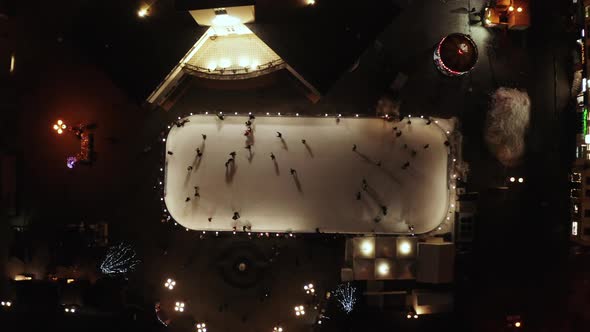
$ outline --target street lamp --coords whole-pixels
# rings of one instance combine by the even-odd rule
[[[184,312],[185,305],[184,302],[177,302],[176,301],[174,310],[178,312]]]
[[[295,306],[295,308],[294,308],[296,316],[300,316],[305,315],[304,306],[302,305],[298,305],[300,306]]]
[[[139,9],[137,13],[138,17],[143,18],[147,16],[148,14],[148,8],[146,7],[142,7],[144,8]]]
[[[315,292],[314,286],[311,282],[310,284],[304,286],[304,291],[305,289],[306,294],[314,294]]]
[[[56,124],[53,125],[53,129],[59,134],[61,135],[63,132],[67,127],[65,123],[61,120],[58,120]]]
[[[197,332],[207,332],[206,324],[204,323],[198,323],[196,324],[197,330]]]
[[[165,287],[169,289],[169,290],[173,290],[176,284],[176,282],[172,279],[168,278],[165,284]]]

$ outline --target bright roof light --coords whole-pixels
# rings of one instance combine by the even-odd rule
[[[399,250],[402,254],[406,255],[410,254],[411,250],[411,244],[407,241],[403,241],[399,246]]]
[[[144,8],[139,9],[137,13],[138,17],[142,18],[146,17],[148,13],[148,10],[145,6]]]
[[[378,266],[378,273],[383,276],[388,274],[390,270],[390,267],[388,263],[384,262]]]
[[[366,240],[361,243],[361,247],[360,248],[362,253],[366,256],[368,256],[372,254],[374,250],[374,246],[371,240]]]
[[[224,59],[220,59],[219,63],[219,67],[223,68],[227,68],[231,66],[231,63],[230,59],[226,58],[222,58]]]
[[[236,25],[240,23],[241,23],[239,18],[225,14],[221,15],[216,15],[216,16],[212,21],[212,25],[215,26],[229,26]]]
[[[249,59],[246,57],[241,57],[239,60],[239,66],[242,67],[249,67],[250,63]]]

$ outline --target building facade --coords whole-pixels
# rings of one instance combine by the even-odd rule
[[[580,245],[590,246],[590,134],[588,130],[589,88],[588,74],[590,70],[588,59],[588,51],[590,47],[590,41],[587,36],[590,25],[590,0],[585,0],[580,3],[579,11],[581,15],[576,16],[577,23],[580,28],[578,41],[578,56],[574,62],[574,81],[572,87],[572,95],[575,99],[575,104],[577,123],[575,160],[570,177],[570,189],[571,211],[570,232],[572,241]]]

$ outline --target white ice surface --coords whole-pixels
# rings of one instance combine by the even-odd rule
[[[243,225],[251,225],[252,232],[315,232],[317,228],[326,233],[387,233],[408,234],[408,225],[413,225],[415,234],[428,232],[436,228],[446,216],[449,202],[449,193],[447,183],[448,149],[444,144],[446,133],[436,124],[426,125],[424,120],[412,117],[412,124],[387,122],[377,118],[342,118],[338,123],[334,117],[313,117],[257,116],[253,124],[253,138],[244,137],[246,116],[227,115],[223,121],[212,115],[193,115],[184,127],[173,126],[166,141],[166,150],[173,151],[174,155],[166,155],[165,179],[165,203],[170,214],[182,226],[195,230],[231,231],[235,225],[240,232]],[[232,151],[237,153],[234,169],[223,166]],[[401,137],[396,138],[393,129],[396,125],[404,131]],[[196,150],[199,146],[203,152],[202,160],[196,159]],[[362,178],[367,180],[368,192],[361,190]],[[200,186],[200,198],[194,197],[194,186]],[[238,211],[241,217],[236,223],[232,218],[234,211]],[[410,167],[404,171],[400,168],[406,161],[410,161]],[[245,148],[246,144],[252,144],[252,157]],[[382,214],[380,205],[387,206],[387,215]],[[284,144],[276,135],[277,130],[283,134]],[[290,167],[297,171],[297,178],[290,174]],[[415,157],[411,157],[411,148],[418,152]],[[270,158],[271,151],[276,157],[276,164]],[[360,190],[362,199],[358,201],[355,196]],[[357,153],[352,151],[353,144],[357,144]],[[203,140],[200,134],[207,134],[207,140]],[[192,172],[186,171],[189,165],[193,166]],[[373,220],[378,216],[382,219],[377,223]],[[426,144],[430,145],[428,149],[422,148]],[[380,159],[381,167],[375,165]]]

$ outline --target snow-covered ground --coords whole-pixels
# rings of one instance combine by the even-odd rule
[[[425,119],[412,118],[412,122],[391,123],[377,118],[351,118],[315,117],[257,116],[252,125],[253,133],[250,137],[244,136],[246,117],[230,115],[221,120],[214,115],[193,115],[184,127],[173,126],[166,141],[166,151],[172,151],[173,155],[167,154],[165,172],[165,203],[170,214],[178,223],[187,228],[197,230],[231,231],[234,226],[241,232],[245,224],[251,226],[252,232],[315,232],[317,227],[323,233],[390,233],[407,234],[411,224],[416,234],[432,231],[444,220],[449,208],[448,168],[449,148],[445,146],[447,121],[439,119],[428,126]],[[233,150],[237,153],[234,163],[224,166]],[[393,129],[394,125],[403,131],[397,138]],[[203,151],[203,158],[197,158],[196,148]],[[194,197],[195,186],[199,187],[200,197]],[[241,217],[236,221],[231,219],[237,211]],[[401,165],[409,161],[410,165],[404,170]],[[364,178],[367,183],[367,190],[362,190]],[[245,147],[252,144],[251,155]],[[291,175],[290,168],[296,170],[296,175]],[[272,152],[276,157],[275,162],[270,158]],[[277,137],[277,131],[282,133],[282,139]]]

